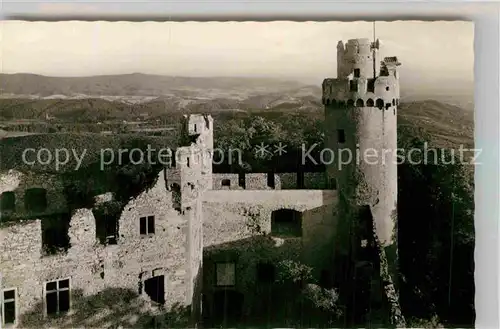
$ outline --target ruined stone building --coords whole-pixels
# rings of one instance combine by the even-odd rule
[[[83,208],[69,213],[62,186],[54,175],[7,170],[0,175],[1,215],[19,220],[2,222],[0,228],[0,264],[2,295],[2,318],[5,325],[21,326],[109,326],[120,323],[134,327],[144,320],[134,314],[136,308],[153,317],[178,308],[189,308],[192,322],[199,322],[200,316],[215,316],[222,311],[219,305],[228,305],[239,317],[252,316],[258,307],[264,307],[261,287],[273,281],[276,262],[285,259],[298,260],[312,267],[317,278],[329,276],[344,256],[359,253],[369,244],[380,246],[381,290],[390,296],[396,296],[389,269],[396,260],[393,235],[397,194],[396,165],[388,159],[385,164],[350,163],[340,171],[335,163],[329,165],[326,173],[305,173],[299,188],[297,173],[280,173],[216,174],[212,172],[213,120],[210,115],[187,115],[182,122],[181,140],[174,163],[160,172],[154,185],[129,201],[117,219],[101,228],[91,209]],[[344,148],[366,150],[396,149],[396,112],[399,101],[398,62],[396,58],[384,58],[379,73],[375,71],[376,45],[363,38],[338,45],[338,78],[323,81],[323,101],[328,124],[326,145],[334,151]],[[47,216],[68,224],[57,233],[46,227]],[[113,201],[113,194],[105,193],[95,197],[95,206]],[[123,317],[108,318],[115,304],[124,308]],[[65,235],[64,247],[55,237]],[[397,297],[392,301],[397,310]]]

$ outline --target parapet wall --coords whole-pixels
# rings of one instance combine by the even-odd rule
[[[321,172],[310,172],[308,173],[303,173],[302,186],[299,185],[299,173],[276,173],[272,174],[264,173],[257,173],[235,174],[229,173],[217,174],[213,174],[213,179],[212,190],[285,190],[292,189],[329,189],[325,173]],[[271,174],[272,178],[269,177]]]

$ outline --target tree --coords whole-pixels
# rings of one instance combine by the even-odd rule
[[[404,163],[398,166],[398,232],[399,262],[402,279],[400,295],[404,313],[410,317],[430,319],[437,314],[440,320],[448,325],[471,326],[474,322],[474,275],[473,256],[474,250],[473,199],[471,170],[450,150],[432,150],[425,147],[425,142],[432,142],[432,138],[421,129],[404,127],[399,132],[399,147],[408,150],[415,148],[422,151],[421,161],[426,154],[427,159],[432,159],[437,154],[437,161],[429,163],[410,164]]]

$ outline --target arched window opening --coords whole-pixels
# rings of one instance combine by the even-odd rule
[[[350,99],[347,101],[347,106],[349,107],[353,107],[354,105],[354,100]]]
[[[272,212],[271,219],[271,234],[276,236],[289,237],[302,237],[302,216],[301,212],[295,210],[289,209],[280,209]]]
[[[32,188],[25,191],[25,207],[27,211],[37,212],[41,212],[45,211],[47,207],[47,203],[46,190],[42,188]]]
[[[10,191],[1,194],[0,199],[0,210],[3,211],[14,211],[15,209],[15,196],[14,192]]]
[[[338,104],[339,107],[344,107],[345,106],[345,102],[343,101],[339,101]]]
[[[356,106],[359,107],[364,107],[364,101],[362,99],[358,99],[356,102]]]
[[[373,99],[369,98],[366,103],[367,108],[368,107],[372,107],[374,106],[374,102]]]
[[[377,98],[376,103],[377,108],[382,109],[384,108],[384,101],[382,99],[378,99]]]

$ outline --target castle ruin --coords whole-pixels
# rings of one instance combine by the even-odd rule
[[[379,250],[381,291],[390,298],[394,325],[404,323],[399,310],[393,270],[397,261],[394,234],[396,217],[397,179],[395,162],[388,158],[384,164],[348,163],[340,170],[337,162],[328,165],[326,173],[306,173],[299,185],[297,173],[216,174],[212,172],[213,120],[210,115],[188,115],[183,118],[180,145],[174,163],[162,170],[153,186],[128,202],[112,226],[106,226],[103,239],[96,217],[90,209],[82,208],[68,214],[61,185],[55,176],[11,170],[0,175],[1,213],[17,220],[2,222],[0,228],[0,252],[3,322],[15,326],[109,326],[119,324],[125,326],[151,325],[151,319],[179,308],[188,310],[191,327],[207,317],[212,318],[232,313],[237,321],[248,318],[266,306],[263,287],[273,281],[275,264],[282,259],[297,260],[312,267],[316,278],[335,276],[332,269],[339,268],[348,273],[361,257],[367,241]],[[323,81],[323,102],[328,126],[325,145],[333,150],[396,150],[396,113],[399,97],[398,58],[385,58],[377,75],[375,69],[376,44],[362,38],[338,44],[338,77]],[[45,222],[59,213],[59,221],[66,223],[62,231],[46,229]],[[47,249],[56,235],[67,235],[66,247]],[[115,304],[126,307],[122,319],[108,318]],[[103,194],[96,198],[95,205],[113,201],[113,195]],[[132,306],[147,312],[148,318],[133,315]]]

